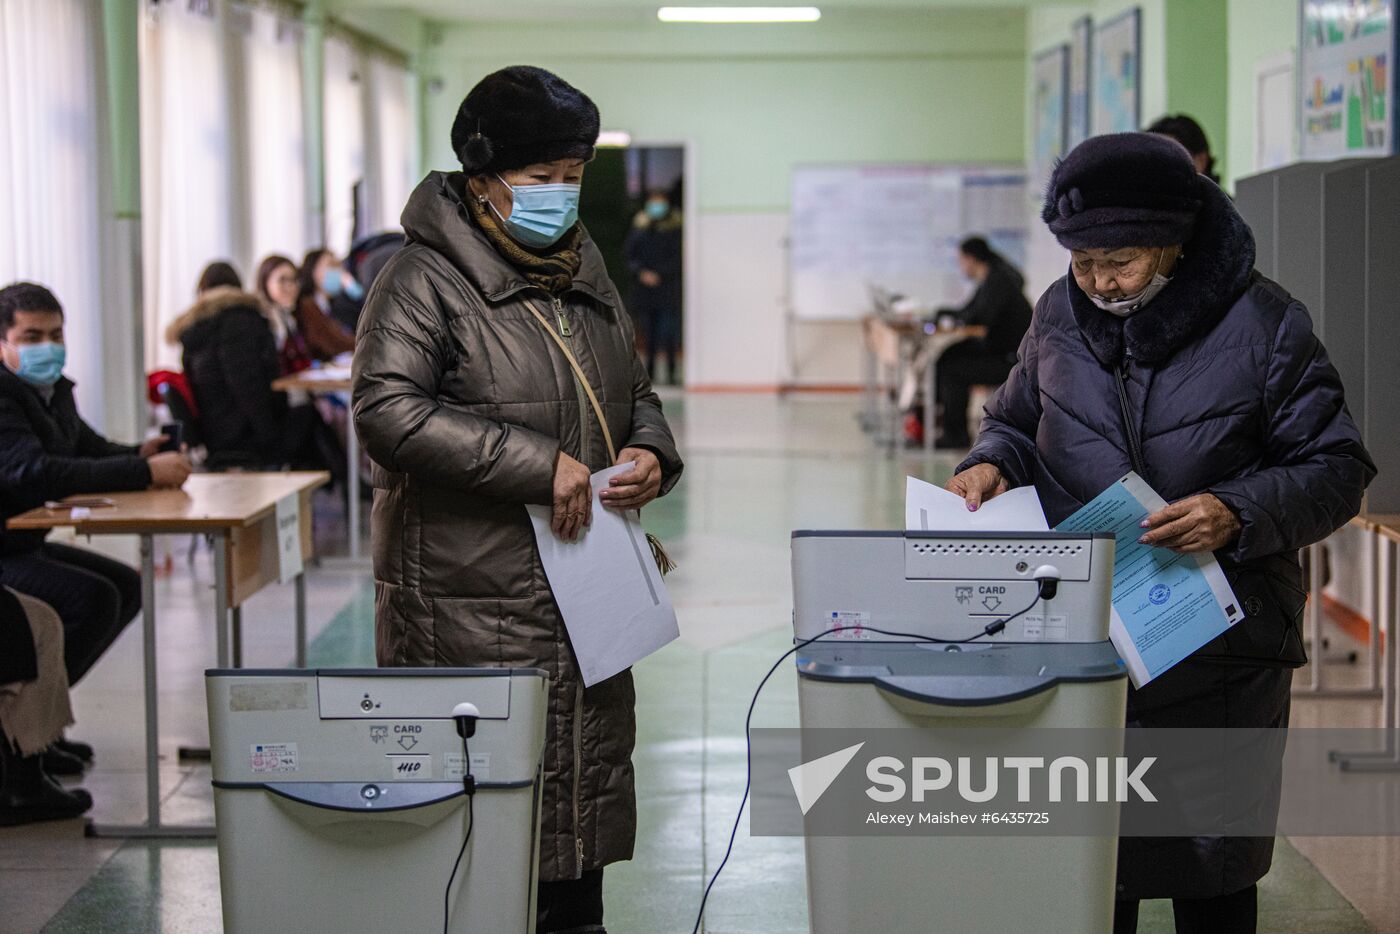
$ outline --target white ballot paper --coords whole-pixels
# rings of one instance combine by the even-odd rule
[[[1115,647],[1128,666],[1131,683],[1138,689],[1225,631],[1245,616],[1216,559],[1209,553],[1183,554],[1137,542],[1144,531],[1138,523],[1167,504],[1136,472],[1130,472],[1056,527],[1059,531],[1114,532],[1116,542],[1110,634]]]
[[[1048,531],[1048,525],[1035,488],[1030,486],[1013,489],[981,504],[978,510],[969,512],[963,497],[911,476],[906,478],[906,529],[918,531]]]
[[[527,505],[544,569],[561,612],[586,687],[619,673],[678,637],[679,633],[675,612],[636,511],[621,512],[602,506],[599,495],[613,476],[633,468],[630,462],[595,473],[590,480],[593,493],[592,522],[573,543],[561,540],[550,530],[550,506]]]

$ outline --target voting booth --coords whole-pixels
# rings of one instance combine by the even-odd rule
[[[941,756],[955,758],[968,728],[1095,728],[1114,731],[1116,745],[1103,753],[1121,756],[1128,670],[1108,639],[1115,541],[1111,533],[1001,532],[798,532],[792,535],[795,639],[805,641],[839,625],[843,632],[802,647],[798,652],[799,706],[803,727],[920,730],[934,734]],[[1111,931],[1117,844],[1116,835],[1078,836],[821,836],[808,833],[806,843],[809,912],[812,934],[846,934],[851,931],[1026,931],[1092,934]],[[961,640],[1029,606],[992,636],[962,644],[922,642],[871,632],[873,628],[937,640]],[[1036,572],[1051,566],[1057,581],[1053,597],[1044,600]]]
[[[211,670],[206,677],[224,925],[227,934],[293,931],[309,934],[409,931],[530,933],[535,925],[540,796],[548,679],[536,669],[441,669],[355,670]],[[465,742],[452,715],[464,703],[475,708],[474,731]],[[469,771],[476,790],[469,803],[463,779]],[[444,894],[451,908],[444,928]]]

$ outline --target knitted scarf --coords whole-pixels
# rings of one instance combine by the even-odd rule
[[[536,251],[520,245],[503,229],[500,221],[489,206],[481,203],[468,192],[465,202],[474,221],[501,256],[518,269],[530,283],[558,297],[568,291],[581,265],[580,247],[583,239],[582,225],[576,223],[556,244],[544,250]]]

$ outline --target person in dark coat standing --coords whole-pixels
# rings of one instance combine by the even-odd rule
[[[529,666],[549,671],[549,733],[544,752],[537,930],[542,934],[603,934],[603,868],[633,855],[637,816],[631,755],[635,740],[635,693],[630,669],[586,688],[540,559],[526,504],[549,506],[554,535],[573,541],[589,523],[594,501],[589,475],[614,464],[629,464],[598,497],[608,509],[640,509],[675,486],[684,467],[657,397],[636,354],[632,324],[597,248],[576,216],[585,163],[593,157],[600,126],[598,109],[584,93],[543,69],[519,65],[486,76],[463,99],[450,136],[464,171],[428,174],[413,193],[401,217],[408,240],[378,275],[360,321],[353,370],[354,423],[373,461],[377,660],[384,666]],[[586,376],[580,379],[554,338],[564,343]],[[607,426],[596,417],[585,387],[596,393]],[[608,437],[621,447],[613,458]]]
[[[948,348],[937,360],[937,399],[942,407],[942,430],[935,442],[935,447],[964,448],[969,444],[967,413],[970,389],[974,384],[1000,385],[1016,362],[1016,350],[1030,323],[1031,307],[1024,294],[1024,277],[1009,261],[994,251],[983,237],[971,237],[959,244],[958,261],[962,274],[977,284],[974,294],[963,308],[951,312],[963,327],[972,330],[973,336]]]
[[[657,358],[664,355],[667,364],[666,381],[671,384],[677,383],[677,360],[681,344],[683,287],[682,282],[682,216],[672,206],[666,192],[658,190],[649,193],[643,209],[636,217],[623,246],[627,264],[634,279],[629,298],[631,309],[642,330],[647,370],[653,380],[658,379]]]
[[[1184,147],[1161,135],[1132,133],[1098,136],[1078,145],[1055,170],[1041,216],[1071,255],[1070,271],[1042,295],[1011,375],[987,406],[983,434],[948,486],[973,508],[1008,488],[1034,484],[1053,526],[1133,469],[1170,504],[1146,519],[1143,542],[1181,552],[1213,552],[1248,615],[1228,631],[1127,698],[1129,728],[1280,728],[1288,725],[1292,669],[1306,662],[1300,624],[1305,598],[1297,551],[1323,539],[1355,515],[1375,469],[1345,405],[1343,387],[1301,303],[1254,270],[1255,239],[1225,193],[1197,171]],[[1213,837],[1120,841],[1115,931],[1135,931],[1138,899],[1172,898],[1178,932],[1226,931],[1239,934],[1256,930],[1256,882],[1270,869],[1273,838]],[[1278,783],[1250,790],[1262,813],[1277,813]]]
[[[182,364],[200,411],[201,434],[208,452],[208,466],[213,470],[278,468],[287,460],[284,432],[287,408],[285,396],[272,388],[272,384],[281,374],[281,366],[268,310],[257,296],[244,292],[236,271],[228,263],[214,262],[205,269],[197,286],[198,301],[167,328],[166,341],[183,346]]]

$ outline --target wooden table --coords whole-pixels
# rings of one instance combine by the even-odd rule
[[[310,369],[274,380],[272,389],[279,392],[302,391],[312,395],[349,394],[352,388],[351,369],[343,366],[332,366],[316,369]],[[360,558],[361,507],[360,502],[359,446],[352,413],[347,419],[346,442],[347,468],[347,518],[350,560],[357,562]]]
[[[127,837],[213,837],[213,826],[174,825],[161,823],[159,786],[154,535],[159,534],[206,534],[213,540],[217,667],[241,666],[241,605],[268,583],[279,580],[279,552],[276,522],[277,504],[290,496],[299,499],[301,549],[303,560],[312,556],[311,493],[331,479],[326,472],[292,472],[193,474],[182,489],[105,494],[115,505],[84,510],[39,508],[11,518],[6,525],[15,530],[44,530],[71,526],[79,535],[130,534],[140,536],[141,565],[147,815],[144,824],[91,827],[91,835]],[[296,577],[296,664],[306,666],[306,603],[303,573]],[[229,625],[233,623],[234,651],[230,660]]]

